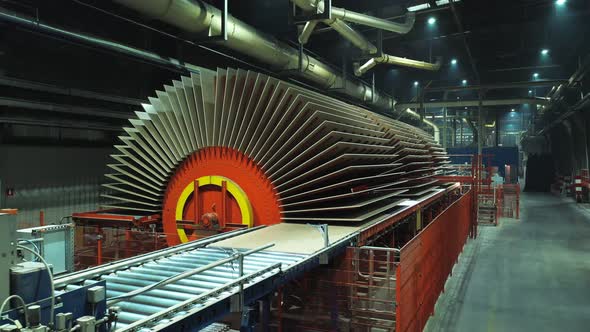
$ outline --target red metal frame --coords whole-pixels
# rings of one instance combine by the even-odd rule
[[[445,191],[437,194],[417,204],[406,209],[401,212],[396,214],[392,217],[386,221],[381,222],[361,232],[358,245],[362,246],[366,244],[368,240],[376,235],[381,233],[391,227],[395,224],[405,219],[420,210],[430,205],[435,202],[439,201],[442,197],[451,192],[460,188],[456,185],[453,185]]]
[[[106,209],[104,210],[99,210],[87,212],[73,213],[72,217],[75,222],[86,225],[94,225],[106,221],[112,222],[113,226],[121,226],[119,225],[142,227],[151,224],[157,224],[161,219],[160,214],[154,214],[143,216],[135,216],[126,214],[122,214],[118,211],[113,209]]]
[[[470,219],[474,203],[472,194],[466,194],[450,206],[413,239],[401,248],[399,265],[397,271],[396,298],[396,331],[400,332],[413,331],[422,331],[430,315],[434,314],[434,307],[440,293],[444,291],[444,285],[453,268],[456,263],[469,234],[472,223]]]
[[[500,186],[498,188],[500,216],[519,219],[520,201],[520,184],[504,184]]]

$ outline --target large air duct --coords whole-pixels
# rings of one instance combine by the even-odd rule
[[[418,113],[414,111],[407,107],[406,112],[406,113],[416,118],[421,119],[422,119],[422,121],[433,129],[433,134],[434,140],[438,145],[440,142],[440,131],[439,127],[435,124],[433,122],[421,117]]]
[[[403,23],[398,23],[345,9],[336,7],[331,7],[331,14],[334,19],[339,19],[345,21],[367,26],[400,34],[405,34],[412,30],[415,21],[415,13],[409,12],[406,16],[406,21]],[[309,0],[290,0],[298,6],[307,11],[324,12],[324,1],[319,1]]]
[[[378,64],[390,64],[414,68],[419,69],[432,71],[436,71],[440,69],[442,60],[438,58],[436,63],[432,63],[415,60],[406,58],[383,54],[382,56],[371,59],[362,65],[358,65],[358,63],[355,63],[355,75],[360,76],[364,74]]]
[[[299,68],[299,51],[269,35],[263,33],[228,14],[227,20],[228,40],[216,42],[219,44],[269,65],[274,71],[291,71],[325,89],[339,88],[342,93],[362,102],[369,103],[380,109],[392,109],[396,101],[391,97],[374,91],[370,86],[356,80],[348,80],[328,65],[304,53],[301,68]],[[198,34],[206,34],[210,36],[219,35],[221,31],[222,17],[220,10],[202,1],[176,0],[154,0],[150,1],[136,0],[114,0],[116,2],[131,8],[152,18],[160,20],[188,32]]]
[[[378,53],[378,49],[362,35],[344,21],[347,21],[380,29],[403,34],[408,33],[412,28],[415,21],[415,13],[407,13],[406,22],[402,24],[382,19],[336,7],[331,7],[330,12],[331,19],[322,21],[331,27],[354,45],[369,55]],[[360,76],[364,74],[378,64],[382,63],[427,70],[435,71],[439,69],[441,65],[440,60],[436,63],[432,63],[409,59],[386,54],[371,58],[361,66],[355,63],[355,75]],[[290,0],[296,5],[306,12],[315,13],[323,13],[325,9],[324,1],[310,0]],[[303,43],[307,42],[312,31],[315,26],[314,21],[309,21],[305,26],[299,39]]]

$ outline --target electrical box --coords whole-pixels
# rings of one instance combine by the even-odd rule
[[[29,240],[27,241],[21,241],[19,244],[39,252],[46,261],[53,266],[53,270],[55,275],[68,272],[73,272],[74,268],[74,229],[75,225],[71,223],[59,225],[51,225],[21,229],[16,232],[19,239]],[[24,253],[27,260],[34,261],[33,255],[29,253]]]
[[[87,291],[87,301],[92,304],[97,304],[106,299],[106,292],[105,287],[101,286],[96,286],[89,288]]]
[[[26,303],[31,303],[51,296],[51,284],[47,269],[43,263],[37,262],[24,262],[14,265],[10,270],[10,282],[11,294],[15,294],[22,297]]]

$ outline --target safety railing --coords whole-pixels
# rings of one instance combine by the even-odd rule
[[[395,331],[395,291],[397,263],[399,256],[399,249],[375,247],[349,247],[343,256],[329,266],[319,268],[296,283],[280,290],[281,305],[278,309],[278,325],[285,327],[289,330],[330,331]]]
[[[469,235],[472,223],[473,195],[466,194],[451,205],[416,236],[401,248],[399,265],[397,269],[396,281],[396,332],[422,331],[428,319],[434,312],[434,306],[448,278]]]
[[[122,259],[136,256],[157,250],[167,247],[167,234],[156,232],[103,227],[99,228],[95,227],[86,227],[78,226],[76,228],[74,252],[75,270],[80,270],[95,266],[112,262]]]

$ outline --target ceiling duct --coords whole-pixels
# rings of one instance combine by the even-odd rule
[[[355,75],[360,76],[364,74],[374,67],[378,64],[390,64],[414,68],[419,69],[432,71],[436,71],[440,69],[442,60],[441,58],[437,58],[437,63],[432,63],[426,62],[405,58],[384,54],[382,56],[373,58],[367,61],[365,64],[361,65],[355,62]]]
[[[381,109],[392,109],[395,102],[393,98],[373,90],[370,86],[356,80],[348,80],[328,65],[303,52],[300,69],[299,50],[279,41],[272,36],[263,33],[228,14],[227,21],[228,41],[217,41],[218,44],[251,57],[270,66],[274,70],[279,72],[292,71],[297,75],[315,83],[325,89],[333,89],[338,88],[341,93]],[[222,14],[220,10],[202,1],[176,0],[155,0],[151,1],[135,0],[114,0],[116,2],[133,9],[152,18],[160,20],[190,33],[214,36],[220,34],[222,25]]]
[[[335,19],[339,19],[345,21],[396,33],[405,34],[412,30],[415,21],[415,14],[410,12],[406,14],[406,19],[404,23],[399,23],[371,16],[341,8],[331,6],[331,16]],[[324,11],[324,1],[319,1],[316,5],[316,1],[312,0],[292,0],[297,6],[307,11],[314,11],[320,13]]]
[[[331,19],[326,19],[321,21],[331,27],[354,45],[369,55],[376,55],[380,53],[379,49],[353,28],[344,21],[355,23],[379,29],[402,34],[406,34],[412,29],[415,22],[415,13],[408,13],[406,16],[406,22],[402,24],[382,19],[336,7],[331,7],[330,12]],[[361,76],[380,63],[433,71],[440,69],[441,61],[439,58],[436,64],[384,54],[379,56],[375,56],[362,65],[355,63],[355,76]],[[290,0],[296,5],[304,11],[312,13],[324,13],[324,1],[310,0]],[[308,21],[302,31],[299,41],[303,44],[307,42],[315,26],[317,21]]]

